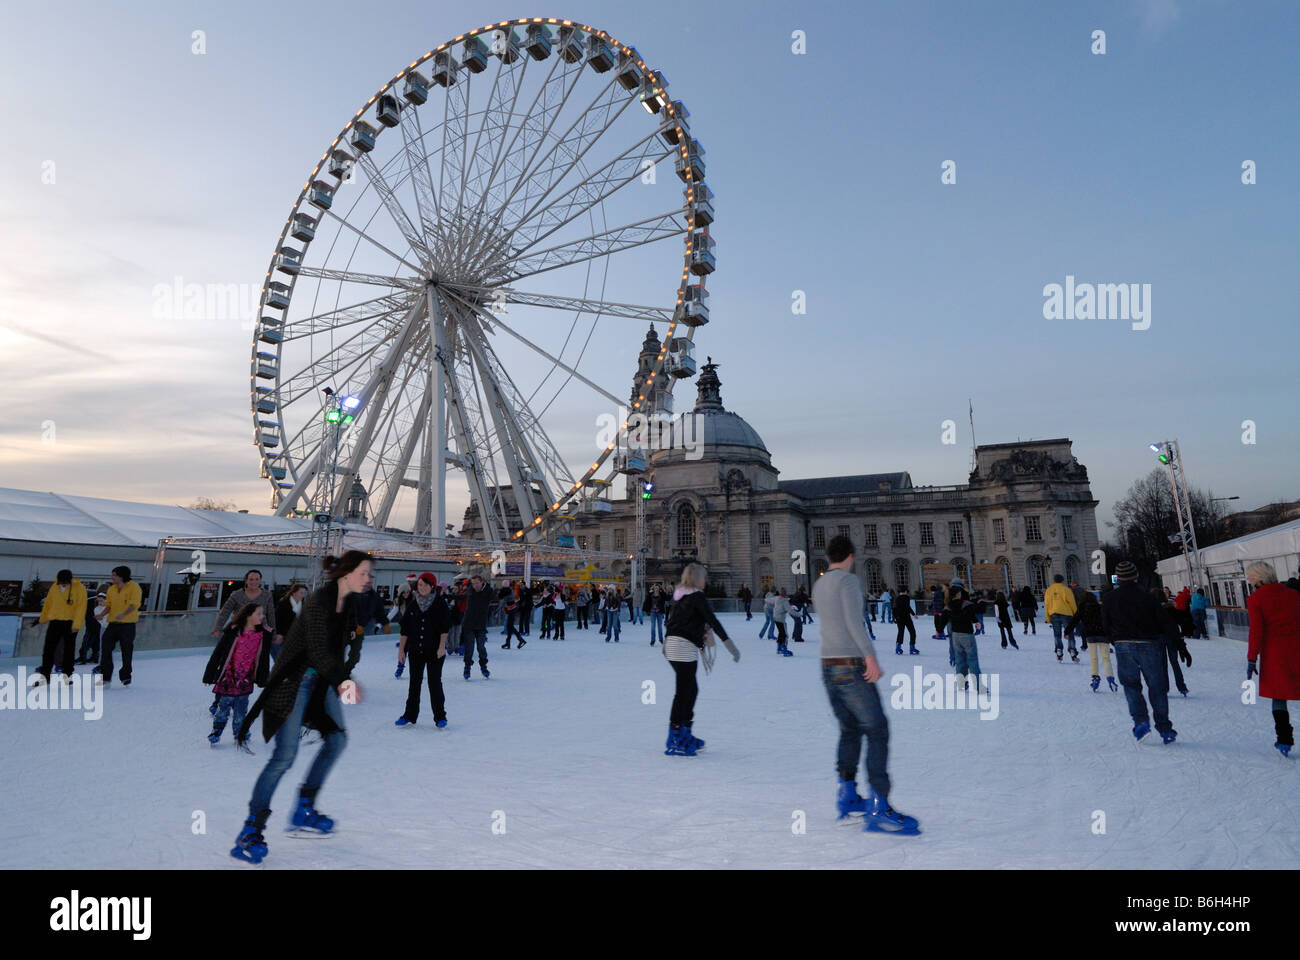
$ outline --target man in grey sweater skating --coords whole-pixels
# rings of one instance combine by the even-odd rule
[[[840,780],[837,801],[840,821],[846,821],[853,815],[862,815],[867,831],[919,834],[918,820],[893,810],[888,801],[890,782],[887,771],[888,726],[879,692],[874,684],[883,676],[861,614],[863,595],[862,584],[854,572],[854,547],[848,537],[836,536],[827,544],[828,571],[817,579],[813,592],[813,604],[821,614],[821,660],[823,680],[832,709],[840,725],[837,765]],[[865,799],[857,794],[856,777],[864,736],[867,742],[866,757],[869,794]]]

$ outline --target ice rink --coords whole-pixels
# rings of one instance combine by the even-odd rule
[[[396,729],[408,683],[394,678],[395,636],[368,637],[357,673],[365,700],[346,708],[349,742],[317,802],[338,823],[336,836],[319,840],[289,839],[282,834],[296,788],[316,747],[305,745],[274,797],[265,868],[844,868],[915,867],[1294,868],[1300,861],[1300,770],[1276,752],[1268,703],[1242,705],[1246,645],[1225,639],[1189,642],[1195,665],[1185,672],[1192,696],[1170,700],[1177,744],[1133,743],[1123,693],[1091,692],[1087,664],[1056,663],[1044,625],[1016,651],[1000,649],[996,635],[978,638],[982,667],[997,678],[996,711],[890,708],[892,804],[921,821],[921,837],[885,836],[834,823],[836,728],[820,680],[816,623],[786,659],[756,637],[761,619],[721,618],[743,652],[738,665],[722,650],[713,674],[702,676],[694,730],[708,745],[695,759],[663,756],[673,676],[659,649],[648,647],[649,626],[624,625],[617,646],[570,625],[565,642],[531,639],[525,650],[502,651],[497,629],[489,632],[490,680],[463,680],[455,657],[444,670],[450,726],[435,730],[426,697],[417,727]],[[236,752],[229,730],[218,748],[208,747],[210,690],[200,682],[208,651],[137,655],[133,685],[106,690],[100,720],[72,711],[0,709],[0,752],[7,777],[0,805],[0,866],[8,868],[132,868],[255,869],[228,856],[257,776],[271,751],[257,732],[254,758]],[[894,676],[948,672],[946,642],[931,640],[929,617],[919,617],[921,656],[895,656],[892,628],[876,624],[886,701],[896,696]]]

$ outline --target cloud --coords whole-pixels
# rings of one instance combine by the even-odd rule
[[[10,321],[0,321],[0,326],[13,332],[34,339],[45,342],[60,348],[94,359],[113,363],[114,358],[108,355],[83,346],[71,340],[28,329]]]

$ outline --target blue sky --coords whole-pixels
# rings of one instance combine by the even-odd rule
[[[211,495],[259,512],[267,506],[247,414],[249,333],[227,320],[157,320],[150,310],[158,283],[260,284],[286,213],[326,144],[372,92],[420,54],[464,31],[505,17],[557,14],[604,28],[666,74],[707,151],[720,270],[710,278],[712,322],[697,334],[698,353],[720,360],[724,402],[756,426],[785,478],[909,469],[915,483],[963,483],[969,466],[968,397],[980,442],[1070,436],[1107,520],[1111,502],[1155,464],[1146,443],[1178,436],[1191,483],[1241,498],[1241,508],[1296,495],[1295,375],[1300,196],[1294,161],[1300,153],[1300,8],[1293,4],[1116,0],[1096,3],[661,3],[648,7],[578,1],[563,9],[401,2],[363,10],[354,4],[53,3],[9,7],[0,36],[0,76],[11,132],[0,162],[0,368],[12,392],[0,433],[0,485],[170,503]],[[1042,287],[1070,275],[1080,282],[1151,284],[1151,329],[1136,332],[1125,320],[1044,320]],[[633,329],[608,381],[625,394],[640,338]],[[939,442],[944,419],[957,421],[958,444]],[[1106,31],[1106,55],[1090,53],[1092,30]],[[1258,183],[1241,184],[1242,161],[1255,161]],[[793,291],[806,292],[807,315],[791,314]],[[956,163],[957,184],[940,183],[941,163]],[[1257,443],[1242,444],[1242,421],[1256,422]],[[192,30],[205,31],[206,54],[192,54]],[[807,54],[791,52],[793,31],[805,31]]]

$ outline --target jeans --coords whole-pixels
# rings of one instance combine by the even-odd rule
[[[453,624],[450,628],[448,633],[447,648],[448,653],[460,654],[461,624]]]
[[[117,644],[121,642],[122,664],[119,679],[124,683],[128,683],[132,676],[132,663],[136,623],[113,622],[109,624],[103,632],[101,657],[99,669],[105,683],[111,683],[114,665],[113,652]]]
[[[633,617],[631,622],[634,624],[644,624],[644,613],[639,606],[633,606]]]
[[[793,620],[793,626],[791,640],[793,642],[803,642],[803,621],[801,616],[796,615]]]
[[[1064,631],[1071,618],[1064,614],[1052,614],[1051,619],[1051,626],[1054,638],[1054,647],[1057,652],[1062,652],[1063,648],[1062,637]],[[1069,649],[1072,655],[1077,652],[1074,635],[1071,633],[1067,636]]]
[[[1207,616],[1205,608],[1191,611],[1194,627],[1193,638],[1204,638],[1208,639]]]
[[[1287,700],[1273,698],[1271,704],[1278,744],[1294,746],[1294,731],[1289,719],[1288,702]]]
[[[746,620],[752,620],[751,601],[746,601],[744,604],[744,611],[746,615]]]
[[[894,623],[894,617],[891,602],[881,600],[880,602],[880,609],[881,621],[885,623]]]
[[[83,661],[89,662],[91,661],[98,662],[100,653],[101,623],[88,614],[85,623],[79,655]]]
[[[1116,653],[1119,681],[1124,688],[1130,714],[1135,724],[1148,722],[1147,703],[1143,696],[1142,683],[1144,679],[1156,728],[1162,734],[1173,730],[1168,713],[1168,677],[1162,640],[1148,641],[1117,641],[1112,644]]]
[[[979,664],[977,644],[973,634],[953,632],[951,642],[954,651],[955,667],[956,672],[961,675],[974,674],[977,679],[981,672]]]
[[[589,625],[589,607],[585,604],[580,603],[575,607],[576,629],[587,629]]]
[[[855,780],[862,750],[862,739],[866,739],[867,784],[882,798],[887,798],[890,790],[890,781],[887,773],[888,725],[877,687],[863,678],[864,664],[836,665],[822,663],[822,676],[832,710],[840,726],[840,735],[837,752],[837,769],[842,780]]]
[[[1109,677],[1113,676],[1109,652],[1110,647],[1108,637],[1085,637],[1088,648],[1092,676],[1101,676],[1098,670],[1098,658],[1101,657],[1101,663],[1105,670],[1105,676]]]
[[[410,722],[414,723],[418,719],[422,690],[422,682],[427,664],[428,670],[428,684],[432,708],[435,722],[446,720],[445,699],[442,683],[442,671],[447,657],[428,658],[413,648],[410,652],[408,696],[403,716]]]
[[[656,640],[662,644],[664,637],[663,629],[664,625],[664,614],[661,612],[650,612],[651,636],[651,641],[652,645]]]
[[[608,643],[611,639],[618,643],[621,634],[621,618],[618,610],[611,610],[608,617],[605,634]]]
[[[698,693],[697,673],[698,659],[685,662],[670,661],[676,677],[676,686],[670,714],[670,722],[680,724],[692,724],[694,707]]]
[[[518,631],[523,636],[527,636],[530,631],[532,616],[532,608],[521,608],[519,616],[520,621]]]
[[[488,661],[486,649],[487,629],[479,629],[475,630],[462,630],[462,637],[464,656],[464,663],[467,668],[472,666],[476,642],[478,651],[480,669],[485,668]]]
[[[765,616],[764,623],[760,630],[759,638],[762,639],[768,637],[770,632],[773,636],[775,632],[774,623],[774,616],[772,610],[765,610]]]
[[[219,725],[223,728],[233,712],[233,729],[236,735],[243,724],[247,711],[249,695],[223,695],[218,698],[218,705],[214,717],[214,725]]]
[[[300,683],[297,697],[289,714],[276,733],[274,752],[255,784],[249,807],[251,817],[256,817],[264,810],[269,810],[273,794],[281,778],[294,762],[298,750],[303,717],[316,684],[322,682],[314,669],[308,668]],[[324,700],[325,713],[339,729],[325,735],[323,744],[316,756],[300,789],[300,794],[314,799],[329,771],[346,744],[341,705],[336,691],[332,688],[325,691]]]
[[[75,633],[72,620],[49,620],[43,646],[42,659],[39,672],[48,682],[57,650],[61,647],[60,663],[64,676],[70,676],[74,673],[75,647]]]
[[[610,618],[608,609],[602,609],[600,610],[601,618],[601,622],[600,631],[603,636],[608,636],[609,632],[609,624]]]

